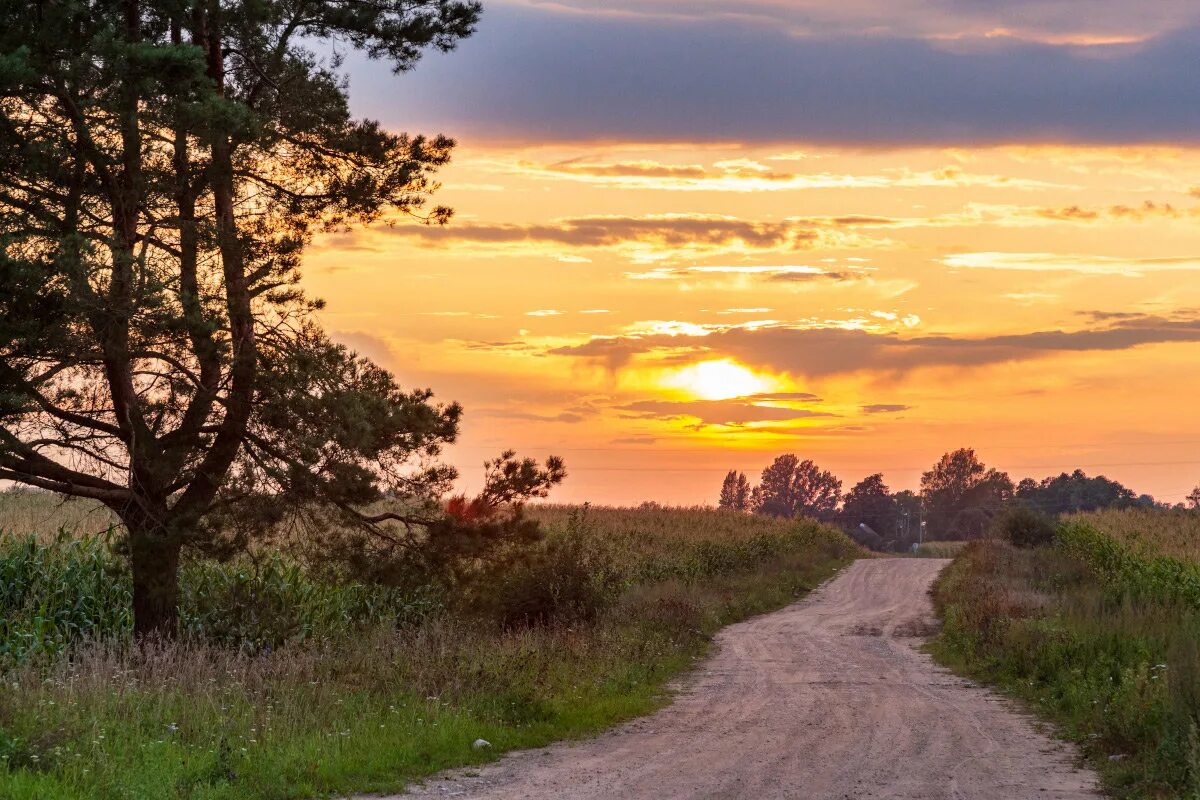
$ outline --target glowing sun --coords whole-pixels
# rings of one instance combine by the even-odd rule
[[[749,369],[730,360],[714,360],[693,364],[671,373],[663,382],[668,387],[686,391],[697,399],[718,400],[740,397],[768,391],[774,387],[772,381],[756,374]]]

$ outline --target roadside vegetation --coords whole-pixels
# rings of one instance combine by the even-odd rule
[[[1059,523],[1033,520],[1027,513],[1009,515],[996,527],[994,538],[970,544],[943,574],[935,588],[935,600],[945,625],[932,650],[943,663],[1027,701],[1095,762],[1112,794],[1122,798],[1200,798],[1200,515],[1194,511],[1131,509],[1065,516]]]
[[[814,522],[781,520],[700,509],[618,509],[552,506],[530,508],[544,534],[482,583],[386,587],[346,577],[335,581],[297,550],[262,551],[221,562],[192,557],[181,568],[179,639],[133,644],[132,585],[119,534],[80,537],[29,528],[0,535],[0,796],[17,800],[136,798],[303,798],[401,789],[404,783],[447,767],[482,762],[508,750],[591,733],[662,704],[665,684],[704,653],[712,634],[723,625],[792,602],[860,553],[842,533]],[[59,524],[92,519],[92,510],[75,504],[76,519],[46,493],[0,493],[0,527],[11,507],[22,522],[40,518]]]

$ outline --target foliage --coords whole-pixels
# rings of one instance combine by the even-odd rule
[[[1071,517],[1071,521],[1083,522],[1110,537],[1128,546],[1144,557],[1167,556],[1190,561],[1200,561],[1200,514],[1177,509],[1168,510],[1137,507],[1123,510],[1108,510]]]
[[[1026,504],[1046,514],[1055,516],[1068,513],[1110,508],[1130,508],[1140,501],[1134,492],[1115,481],[1111,481],[1103,476],[1089,477],[1080,469],[1069,474],[1065,473],[1039,481],[1024,479],[1017,485],[1016,496]]]
[[[860,532],[859,526],[864,524],[874,531],[878,540],[871,549],[881,549],[885,541],[897,539],[897,504],[883,478],[883,474],[877,473],[865,478],[853,487],[845,496],[841,512],[842,524],[857,540],[856,532]]]
[[[605,542],[594,535],[586,505],[574,511],[565,529],[554,531],[513,563],[494,568],[475,581],[466,597],[467,604],[508,628],[525,627],[555,623],[574,624],[592,621],[614,604],[625,585],[626,576],[621,575]]]
[[[437,602],[429,593],[404,593],[363,583],[322,581],[276,553],[255,561],[244,559],[224,564],[196,559],[184,564],[181,585],[181,629],[189,640],[254,651],[312,639],[327,639],[344,636],[371,626],[409,622],[435,610]],[[127,641],[134,627],[131,612],[132,582],[127,563],[118,553],[121,542],[112,535],[77,539],[64,534],[50,544],[41,543],[35,538],[0,534],[0,667],[31,658],[54,657],[85,641]]]
[[[922,475],[921,488],[929,538],[971,539],[982,536],[992,519],[1013,496],[1014,488],[1008,475],[981,464],[973,449],[963,448],[944,455],[932,469]]]
[[[1057,533],[1063,551],[1090,567],[1099,584],[1118,597],[1128,597],[1148,602],[1175,604],[1200,611],[1200,562],[1161,555],[1151,555],[1094,527],[1084,517],[1064,523]],[[1153,528],[1146,532],[1152,535]]]
[[[718,505],[722,509],[745,512],[751,510],[751,498],[752,490],[749,481],[743,472],[731,470],[726,476],[722,484]]]
[[[1056,524],[1052,518],[1034,509],[1018,504],[1005,511],[992,522],[991,534],[1006,541],[1016,547],[1038,547],[1051,544],[1055,541]]]
[[[593,566],[618,572],[621,586],[590,614],[568,614],[536,626],[501,627],[494,616],[476,617],[479,608],[433,607],[397,622],[389,615],[340,635],[337,619],[316,621],[311,636],[268,648],[214,646],[193,637],[131,648],[118,644],[72,644],[67,658],[31,660],[6,670],[0,683],[0,796],[23,800],[249,800],[396,792],[407,782],[451,766],[478,763],[510,749],[593,732],[659,705],[667,682],[692,665],[719,626],[792,602],[860,552],[840,532],[806,521],[796,523],[730,512],[696,509],[581,509],[558,506],[529,508],[529,516],[548,531],[538,548],[571,541],[562,559],[573,565],[582,552]],[[190,565],[183,570],[184,619],[188,620],[191,597],[236,579],[223,565],[218,580],[197,577]],[[242,601],[241,591],[218,590],[211,606]],[[489,752],[470,749],[479,736],[494,744]],[[360,621],[371,613],[360,606],[351,613]]]
[[[1138,548],[1093,526],[1096,516],[1122,517],[1129,511],[1080,516],[1060,527],[1058,548],[1015,548],[995,540],[972,544],[943,575],[935,589],[935,599],[946,626],[933,647],[941,660],[1027,699],[1059,725],[1062,734],[1076,741],[1098,766],[1115,796],[1126,798],[1193,797],[1200,791],[1200,650],[1200,611],[1193,588],[1198,563],[1148,554],[1152,547]],[[1146,524],[1157,518],[1166,530],[1172,523],[1173,514],[1141,512],[1136,517]],[[1153,541],[1159,529],[1144,525],[1142,538]]]
[[[772,464],[763,470],[760,484],[757,488],[755,511],[762,514],[789,518],[804,516],[823,521],[831,520],[835,516],[841,497],[842,483],[831,473],[821,469],[811,460],[802,461],[793,454],[785,454],[776,458]]]
[[[434,515],[454,471],[436,463],[441,448],[456,437],[460,407],[434,404],[429,390],[402,390],[390,373],[328,339],[313,317],[321,305],[298,289],[302,254],[314,234],[392,217],[421,215],[453,148],[452,140],[388,133],[377,122],[352,118],[338,55],[320,56],[334,40],[407,71],[429,48],[447,50],[472,32],[480,11],[476,2],[386,0],[365,4],[271,0],[225,3],[165,0],[66,3],[0,4],[0,478],[100,501],[120,517],[128,535],[137,631],[170,634],[176,629],[180,551],[185,543],[227,548],[308,508],[342,516],[344,524],[377,525],[356,510],[386,493],[409,498],[410,525]],[[451,211],[435,206],[424,219],[444,223]]]

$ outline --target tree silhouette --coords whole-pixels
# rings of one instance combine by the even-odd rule
[[[1073,472],[1046,478],[1039,482],[1028,478],[1021,481],[1016,488],[1016,496],[1035,510],[1052,516],[1060,514],[1109,508],[1127,508],[1137,504],[1137,494],[1121,484],[1101,476],[1089,477],[1080,469]]]
[[[884,539],[896,538],[897,505],[880,472],[865,478],[857,484],[845,495],[841,516],[845,527],[853,532],[860,524],[865,524],[875,531]]]
[[[811,460],[801,461],[794,453],[778,456],[772,464],[763,470],[756,497],[755,510],[760,513],[784,517],[807,516],[822,520],[830,520],[835,516],[841,496],[841,481],[830,472],[822,470]]]
[[[732,469],[727,474],[723,481],[718,504],[719,508],[738,511],[749,511],[751,507],[751,486],[744,473]]]
[[[983,535],[992,519],[1014,495],[1014,487],[1007,474],[988,468],[980,462],[973,449],[963,448],[944,455],[931,470],[923,474],[921,482],[922,496],[930,538],[975,538]]]
[[[450,139],[394,134],[350,115],[338,56],[319,57],[314,46],[334,40],[407,71],[429,47],[446,51],[474,30],[479,4],[452,0],[255,0],[82,0],[70,3],[3,4],[0,14],[0,478],[99,501],[115,511],[127,528],[137,634],[175,630],[179,557],[184,544],[229,547],[290,514],[316,508],[396,542],[436,516],[454,470],[436,463],[442,446],[456,438],[460,408],[434,404],[428,390],[403,391],[388,372],[329,340],[311,317],[321,305],[298,289],[300,257],[313,234],[407,213],[438,224],[451,216],[442,206],[422,211],[454,144]],[[497,467],[533,491],[562,478],[560,461],[545,470],[505,457]],[[397,509],[370,515],[359,510],[387,492]]]

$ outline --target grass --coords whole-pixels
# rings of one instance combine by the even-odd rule
[[[713,511],[592,509],[581,527],[577,509],[539,508],[552,537],[582,536],[613,572],[612,597],[590,618],[508,629],[449,607],[426,604],[419,613],[399,614],[413,598],[383,598],[358,606],[338,598],[338,593],[366,591],[356,586],[317,586],[292,564],[280,563],[267,579],[243,565],[192,564],[184,573],[185,619],[193,634],[181,643],[137,649],[129,646],[125,620],[92,613],[119,605],[105,594],[82,616],[62,598],[85,596],[86,577],[115,566],[99,541],[11,538],[0,549],[0,568],[25,577],[22,601],[5,600],[4,615],[57,630],[60,617],[79,628],[53,647],[27,648],[0,673],[0,797],[27,800],[164,798],[274,800],[392,791],[443,768],[486,761],[509,749],[591,734],[663,704],[666,684],[705,653],[713,633],[728,623],[784,605],[807,592],[859,553],[842,534],[812,523],[787,524]],[[236,646],[217,632],[218,611],[264,595],[270,600],[250,607],[291,608],[309,626],[278,642]],[[471,748],[477,737],[493,743],[489,750]],[[391,610],[374,619],[364,608]]]
[[[971,544],[943,574],[935,588],[935,599],[945,627],[931,648],[943,663],[1025,700],[1079,746],[1101,774],[1110,793],[1121,798],[1200,798],[1200,605],[1180,587],[1187,585],[1198,562],[1161,555],[1188,552],[1179,532],[1194,524],[1173,512],[1079,514],[1059,526],[1056,545],[1022,550],[994,540]]]
[[[1079,515],[1075,518],[1111,538],[1128,546],[1143,556],[1165,556],[1200,563],[1200,514],[1185,510],[1129,509],[1125,510],[1110,510]]]
[[[919,545],[913,553],[916,557],[942,559],[953,558],[962,552],[968,542],[962,541],[929,541]]]
[[[106,507],[86,499],[57,496],[46,492],[14,487],[0,492],[0,533],[6,532],[23,536],[32,535],[45,542],[53,541],[63,531],[78,537],[101,535],[117,524],[117,519]]]

